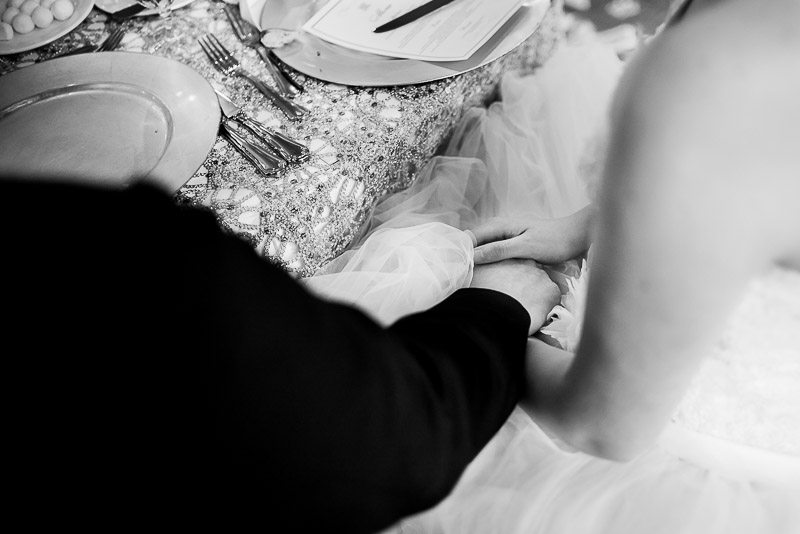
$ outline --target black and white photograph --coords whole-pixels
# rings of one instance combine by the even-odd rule
[[[7,522],[24,531],[168,531],[378,534],[800,534],[800,0],[0,0],[0,218],[3,284],[4,479]]]

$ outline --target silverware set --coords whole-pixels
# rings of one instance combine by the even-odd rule
[[[222,114],[220,129],[223,136],[264,175],[271,177],[277,176],[290,164],[296,164],[309,160],[310,153],[307,147],[279,132],[269,128],[249,117],[225,94],[215,89]],[[279,71],[269,59],[267,49],[258,43],[258,34],[228,8],[224,9],[238,38],[248,46],[256,48],[273,78],[278,89],[274,89],[247,71],[213,34],[206,34],[199,39],[199,44],[216,70],[227,76],[236,76],[245,80],[257,89],[291,121],[300,120],[309,110],[289,99],[303,90],[301,86]]]
[[[280,158],[291,164],[303,162],[309,159],[310,155],[307,147],[275,130],[269,128],[247,116],[228,96],[218,90],[215,90],[225,121],[237,123],[237,127],[243,127],[259,139]]]
[[[307,147],[281,133],[267,127],[246,115],[227,95],[215,89],[222,114],[221,125],[222,133],[240,153],[250,161],[261,172],[268,177],[276,176],[286,168],[287,164],[295,164],[309,160],[310,153]]]
[[[233,126],[232,121],[223,119],[221,126],[223,134],[230,143],[263,174],[270,177],[274,177],[278,175],[285,169],[287,165],[285,161],[275,156],[273,152],[265,148],[265,145],[248,140],[247,135],[242,131]]]
[[[309,111],[300,105],[288,99],[243,68],[239,62],[220,42],[213,34],[206,34],[199,39],[200,46],[208,57],[215,69],[227,76],[236,76],[245,80],[256,88],[271,102],[282,111],[290,121],[298,121]]]

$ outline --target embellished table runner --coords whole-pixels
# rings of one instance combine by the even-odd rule
[[[214,211],[221,223],[251,243],[260,254],[267,256],[297,276],[309,276],[343,251],[352,241],[378,199],[385,193],[406,187],[447,138],[466,109],[491,100],[502,73],[515,69],[531,69],[548,58],[561,37],[562,0],[554,0],[539,29],[514,51],[478,69],[443,80],[414,85],[382,88],[343,86],[325,82],[288,70],[305,85],[305,92],[295,99],[311,112],[299,122],[291,123],[259,93],[240,78],[223,76],[212,68],[196,39],[207,32],[214,33],[249,71],[269,84],[273,82],[255,50],[238,43],[224,14],[222,1],[198,0],[174,12],[170,20],[174,28],[167,40],[155,41],[154,36],[165,21],[156,17],[137,17],[124,21],[127,31],[119,50],[163,55],[182,62],[201,72],[214,86],[225,90],[248,115],[307,144],[313,155],[307,162],[291,166],[277,178],[264,177],[225,140],[220,136],[201,167],[176,194],[176,202],[204,206]],[[113,23],[105,13],[95,8],[84,22],[66,36],[30,52],[0,57],[0,74],[41,61],[82,45],[101,41]]]

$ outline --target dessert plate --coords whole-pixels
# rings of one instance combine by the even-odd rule
[[[15,33],[11,40],[5,41],[0,41],[0,55],[14,54],[31,50],[49,43],[65,35],[77,27],[90,13],[94,4],[93,0],[71,0],[74,8],[73,14],[67,19],[63,21],[54,20],[47,28],[37,28],[26,34],[19,34]]]

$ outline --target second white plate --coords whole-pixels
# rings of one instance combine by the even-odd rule
[[[289,66],[305,74],[328,82],[357,86],[392,86],[422,83],[450,77],[475,69],[499,58],[516,48],[538,29],[550,6],[550,0],[532,0],[525,5],[486,43],[467,60],[454,62],[429,62],[406,59],[398,59],[351,50],[322,40],[303,31],[299,31],[294,41],[282,47],[274,49],[274,53]],[[274,22],[269,2],[264,5],[260,21],[262,28],[270,27],[269,21]]]

